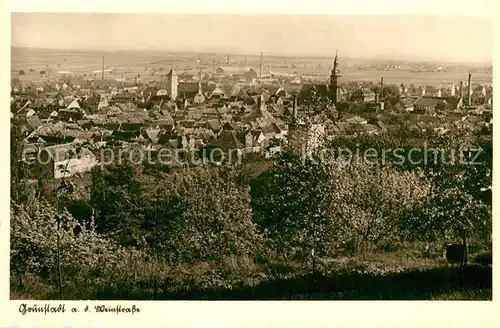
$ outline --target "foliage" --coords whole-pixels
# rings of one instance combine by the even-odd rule
[[[434,187],[428,195],[408,208],[408,212],[402,216],[401,224],[408,240],[436,240],[440,238],[444,238],[448,239],[478,237],[487,238],[491,231],[491,208],[482,202],[476,199],[470,194],[457,187],[451,188],[440,188]]]
[[[260,242],[252,218],[250,203],[250,197],[248,187],[236,184],[235,172],[230,169],[217,170],[202,168],[196,168],[174,173],[163,185],[157,187],[150,203],[148,220],[151,226],[151,233],[148,238],[157,251],[172,261],[186,261],[218,259],[226,255],[248,255],[253,253]]]
[[[345,236],[350,236],[352,245],[363,252],[367,246],[375,247],[384,243],[393,243],[399,240],[400,236],[396,228],[400,217],[411,205],[427,195],[429,187],[429,183],[415,173],[406,171],[400,172],[390,168],[361,162],[358,158],[347,164],[339,170],[332,181],[336,193],[334,202],[338,217],[343,218],[342,225]]]
[[[253,196],[254,216],[256,221],[267,236],[283,254],[288,255],[299,249],[305,254],[312,249],[322,256],[334,256],[340,250],[350,252],[364,250],[369,246],[374,247],[383,243],[394,243],[402,237],[397,230],[399,217],[414,203],[426,196],[431,185],[417,173],[405,171],[397,171],[392,168],[362,162],[359,158],[353,158],[350,162],[334,164],[299,157],[290,153],[285,153],[276,162],[269,174],[257,181],[253,187]]]
[[[331,109],[334,105],[332,100],[326,95],[322,95],[313,87],[309,96],[304,99],[304,103],[302,107],[308,112],[325,112]]]
[[[63,272],[67,279],[76,274],[90,273],[97,275],[107,268],[112,267],[122,260],[125,250],[111,240],[97,235],[94,231],[83,228],[81,233],[75,236],[73,229],[78,224],[67,211],[59,211],[47,202],[43,200],[35,200],[29,205],[22,205],[11,202],[11,271],[20,274],[28,272],[37,274],[44,278],[49,278],[55,275],[57,263],[57,236],[59,235],[61,257],[60,261]],[[61,228],[57,230],[58,220]]]
[[[293,153],[283,153],[278,158],[264,181],[260,181],[254,186],[253,195],[253,207],[255,211],[255,219],[266,236],[285,257],[298,253],[304,255],[316,253],[320,256],[333,255],[337,243],[336,234],[338,230],[336,217],[332,216],[332,207],[334,196],[332,181],[333,172],[331,166],[324,163],[314,161],[308,158],[302,158]]]
[[[136,168],[128,163],[120,164],[102,169],[99,167],[94,168],[92,172],[91,200],[91,204],[96,210],[96,228],[98,232],[108,234],[119,240],[122,245],[133,246],[139,246],[143,233],[141,233],[141,222],[144,216],[140,196],[140,184],[136,178]]]

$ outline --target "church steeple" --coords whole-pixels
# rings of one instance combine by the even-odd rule
[[[338,65],[338,49],[336,49],[336,51],[333,64],[332,75],[335,75],[337,73]]]
[[[202,74],[201,69],[200,67],[199,74],[198,91],[198,92],[195,96],[193,101],[195,102],[193,103],[199,104],[203,103],[205,100],[205,98],[202,93]]]
[[[338,81],[341,75],[338,66],[338,49],[336,49],[336,53],[334,58],[333,67],[331,73],[330,80],[331,98],[334,104],[337,104],[337,95]]]

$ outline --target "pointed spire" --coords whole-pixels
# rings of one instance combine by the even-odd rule
[[[174,69],[174,65],[172,63],[172,67],[171,69],[167,75],[169,76],[173,76],[177,75]]]

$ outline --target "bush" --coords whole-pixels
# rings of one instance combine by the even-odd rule
[[[79,223],[66,211],[60,212],[44,200],[36,200],[28,205],[11,204],[11,273],[21,277],[27,273],[39,276],[43,282],[54,285],[57,280],[58,259],[57,254],[59,248],[60,257],[59,261],[63,279],[63,286],[83,277],[99,277],[106,271],[114,268],[127,257],[133,256],[137,253],[131,249],[125,249],[117,244],[112,240],[101,237],[93,231],[82,227],[82,231],[77,237],[73,232],[73,227]],[[58,219],[60,223],[60,229],[58,229]]]

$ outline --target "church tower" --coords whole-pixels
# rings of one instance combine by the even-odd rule
[[[202,89],[202,78],[201,67],[199,73],[198,91],[193,100],[194,103],[199,104],[203,103],[205,101],[205,97],[203,96]]]
[[[168,74],[167,73],[167,78],[166,82],[167,86],[167,91],[173,101],[174,100],[176,99],[178,94],[178,77],[173,67],[172,68]]]
[[[335,105],[337,104],[338,85],[338,81],[341,75],[340,76],[340,71],[338,67],[338,53],[336,50],[336,54],[334,59],[333,68],[331,72],[330,81],[330,88],[332,100]]]

